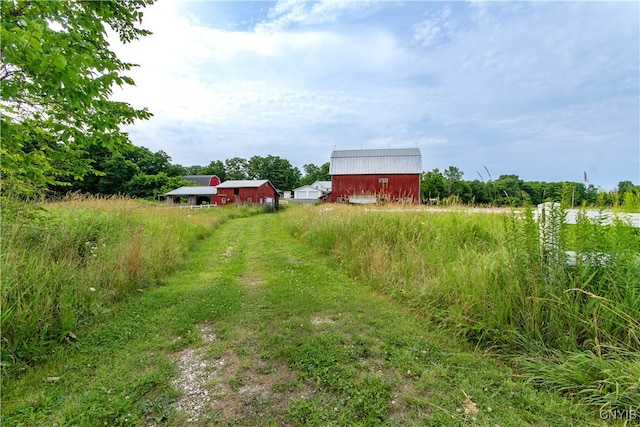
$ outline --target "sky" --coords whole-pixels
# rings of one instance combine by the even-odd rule
[[[512,173],[527,181],[580,181],[611,191],[624,179],[640,185],[640,2],[542,2],[328,1],[200,1],[196,2],[161,0],[145,9],[142,27],[154,33],[130,44],[112,46],[120,59],[140,65],[127,73],[137,84],[117,91],[113,97],[150,110],[154,117],[124,128],[135,145],[166,152],[174,164],[206,166],[211,161],[272,155],[284,158],[304,172],[303,165],[328,163],[333,150],[420,147],[424,171],[455,166],[464,172],[464,180],[494,179]]]

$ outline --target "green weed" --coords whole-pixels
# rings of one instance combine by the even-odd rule
[[[1,257],[2,271],[0,294],[3,372],[45,359],[51,350],[61,343],[72,340],[75,331],[125,296],[161,282],[165,277],[179,267],[182,259],[195,242],[209,234],[228,217],[248,214],[258,210],[245,208],[241,211],[229,209],[182,210],[138,203],[130,199],[113,197],[108,199],[74,196],[57,203],[44,203],[34,206],[15,201],[9,203],[3,200],[2,245]]]
[[[293,237],[284,224],[294,224],[293,231],[305,235],[299,220],[313,211],[291,209],[283,215],[261,215],[227,221],[194,245],[180,267],[159,286],[148,286],[114,303],[76,331],[77,338],[51,350],[47,361],[33,365],[21,372],[11,371],[3,380],[2,424],[13,425],[274,425],[443,425],[519,426],[536,425],[603,425],[598,417],[551,391],[534,387],[521,379],[521,372],[456,338],[455,334],[431,321],[450,319],[444,308],[432,315],[425,312],[423,296],[413,292],[425,289],[409,280],[397,281],[406,290],[391,298],[380,290],[393,287],[354,278],[348,259],[328,257]],[[500,238],[502,223],[485,229],[465,216],[455,219],[456,227],[475,233],[487,252]],[[428,235],[419,227],[431,220],[426,216],[402,232],[422,246]],[[185,380],[204,375],[206,380],[181,389],[175,380]],[[405,241],[389,232],[383,238],[390,248]],[[451,248],[445,255],[451,263],[465,251]],[[338,256],[343,235],[338,235],[329,253]],[[474,308],[470,299],[465,301],[466,310]],[[474,239],[466,238],[465,245],[472,248]],[[189,370],[184,365],[189,357],[193,363]],[[429,274],[440,273],[442,266],[432,269]],[[436,243],[445,252],[445,240]],[[384,264],[400,273],[404,269]]]
[[[567,392],[588,405],[640,405],[635,383],[629,380],[628,372],[635,372],[640,344],[640,281],[640,234],[620,219],[605,227],[581,214],[575,227],[561,224],[563,213],[560,209],[551,213],[560,224],[552,242],[542,233],[529,208],[518,212],[472,214],[462,211],[405,210],[398,211],[332,206],[298,211],[289,218],[291,234],[303,239],[322,253],[330,254],[354,277],[412,307],[438,323],[440,327],[475,344],[499,353],[512,360],[529,357],[539,362],[535,370],[532,363],[521,363],[538,380],[544,377],[541,365],[545,360],[550,373],[557,365],[550,360],[562,360],[566,369],[582,370],[593,363],[593,370],[606,374],[616,393],[605,391],[602,375],[569,381],[563,386],[560,376],[548,375],[549,386]],[[596,354],[597,360],[587,356],[581,365],[568,362],[583,354]],[[566,250],[575,250],[575,265],[567,264]],[[597,363],[617,364],[618,369],[605,369]],[[582,393],[569,392],[582,386]],[[544,353],[546,358],[535,358]]]

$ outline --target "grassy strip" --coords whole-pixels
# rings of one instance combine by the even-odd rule
[[[78,340],[67,344],[49,361],[3,383],[2,423],[9,425],[215,425],[514,425],[597,425],[603,423],[579,407],[552,393],[537,390],[518,379],[514,372],[491,358],[475,353],[421,316],[344,274],[332,261],[291,237],[276,214],[229,221],[198,245],[189,260],[161,287],[147,288],[137,296],[120,302],[112,312],[101,314],[98,322],[78,333]]]
[[[2,272],[0,293],[3,373],[46,358],[49,352],[63,341],[73,339],[77,329],[130,293],[160,283],[164,277],[177,269],[185,255],[196,241],[203,239],[230,216],[246,215],[254,211],[233,209],[181,210],[146,204],[123,198],[101,198],[76,196],[57,203],[50,203],[34,206],[3,200],[2,247],[1,258]]]
[[[167,286],[148,288],[135,297],[120,302],[109,312],[101,313],[91,326],[78,331],[76,340],[56,349],[47,362],[26,370],[21,376],[5,378],[3,386],[2,425],[33,425],[128,426],[166,422],[177,394],[170,384],[175,372],[173,353],[200,340],[192,325],[204,319],[216,320],[230,315],[240,309],[240,290],[224,277],[235,276],[236,272],[217,271],[211,252],[200,243],[194,255],[180,270],[180,275],[169,282]],[[173,286],[176,278],[183,283],[182,287]]]
[[[290,212],[288,220],[291,232],[334,259],[353,276],[418,310],[455,335],[502,354],[526,368],[532,380],[546,387],[565,392],[592,407],[624,411],[640,409],[640,357],[640,325],[637,321],[640,317],[640,266],[637,255],[640,250],[640,237],[637,231],[622,224],[602,228],[582,219],[575,227],[561,229],[563,240],[571,243],[581,256],[575,267],[552,261],[540,248],[538,225],[526,210],[522,215],[489,213],[473,215],[463,212],[401,212],[365,211],[352,207],[333,206]],[[588,258],[594,253],[608,253],[610,257],[606,264],[594,262]]]

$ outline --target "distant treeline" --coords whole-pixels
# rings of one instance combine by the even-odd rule
[[[494,181],[485,167],[486,177],[478,173],[480,179],[469,181],[462,179],[463,173],[456,167],[451,166],[442,172],[437,168],[422,174],[421,185],[421,196],[423,203],[439,204],[444,203],[459,203],[481,205],[510,206],[521,206],[525,204],[538,204],[548,201],[560,202],[568,206],[612,206],[625,204],[632,208],[637,205],[640,194],[640,185],[635,185],[630,181],[620,181],[616,190],[606,191],[589,183],[524,181],[516,175],[501,175]]]
[[[95,144],[87,150],[85,159],[98,172],[84,175],[81,179],[59,179],[58,184],[49,186],[49,194],[58,194],[74,191],[90,194],[100,194],[105,195],[120,194],[141,198],[155,199],[160,195],[184,185],[194,185],[183,180],[184,175],[217,175],[221,180],[268,179],[280,190],[289,190],[321,180],[331,181],[328,162],[321,165],[305,164],[302,172],[287,160],[276,156],[254,156],[248,159],[236,157],[222,161],[217,159],[204,166],[184,166],[172,163],[171,157],[163,151],[153,152],[145,147],[131,146],[114,153]],[[423,203],[441,204],[446,203],[505,206],[520,206],[526,203],[537,204],[547,201],[563,202],[568,206],[579,206],[585,204],[592,206],[610,206],[622,204],[627,193],[637,200],[640,193],[640,187],[629,181],[621,181],[615,191],[606,191],[591,184],[572,182],[537,182],[523,181],[516,175],[500,175],[498,179],[493,179],[485,167],[485,176],[478,174],[480,179],[470,181],[462,179],[463,173],[458,167],[451,166],[441,172],[437,168],[421,175],[421,198]]]
[[[171,157],[162,150],[154,152],[144,147],[128,146],[114,153],[98,145],[91,145],[86,151],[82,160],[90,164],[95,173],[88,173],[80,177],[58,177],[56,184],[48,186],[48,194],[54,195],[72,192],[107,195],[121,194],[141,198],[154,199],[158,196],[179,187],[194,184],[183,180],[185,175],[217,175],[221,181],[231,180],[268,179],[277,189],[288,190],[320,180],[330,180],[328,162],[320,166],[309,164],[303,166],[304,174],[287,160],[276,156],[254,156],[249,159],[235,157],[224,161],[216,160],[205,166],[184,166],[172,163]]]

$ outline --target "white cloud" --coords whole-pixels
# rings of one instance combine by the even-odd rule
[[[633,162],[622,176],[610,180],[640,179],[629,175],[638,165],[638,34],[637,5],[565,3],[492,3],[483,4],[410,2],[393,10],[395,14],[375,14],[389,4],[382,2],[278,2],[252,30],[233,31],[207,26],[205,16],[193,17],[185,14],[186,4],[159,2],[146,10],[143,25],[155,34],[116,50],[121,59],[142,65],[130,73],[138,85],[116,94],[136,106],[148,106],[155,118],[130,129],[135,144],[166,150],[179,164],[205,164],[212,160],[270,154],[279,155],[298,165],[326,162],[333,148],[419,146],[424,149],[425,168],[455,165],[468,172],[492,162],[512,173],[528,170],[527,162],[544,150],[565,159],[581,147],[575,164],[593,163],[601,176],[620,172],[591,155],[607,145],[621,159]],[[250,21],[254,18],[242,16],[237,20]],[[403,7],[413,8],[403,15]]]
[[[315,25],[335,22],[344,17],[354,16],[358,17],[365,16],[380,8],[381,2],[377,1],[366,1],[362,0],[356,1],[326,0],[322,0],[318,2],[310,2],[295,0],[281,0],[269,11],[268,20],[263,21],[256,25],[255,32],[277,32],[285,30],[293,26],[300,26]]]
[[[444,6],[439,12],[417,23],[412,26],[413,34],[413,42],[418,45],[424,47],[432,47],[438,44],[448,41],[452,36],[455,30],[455,27],[449,19],[451,12],[450,6]]]

